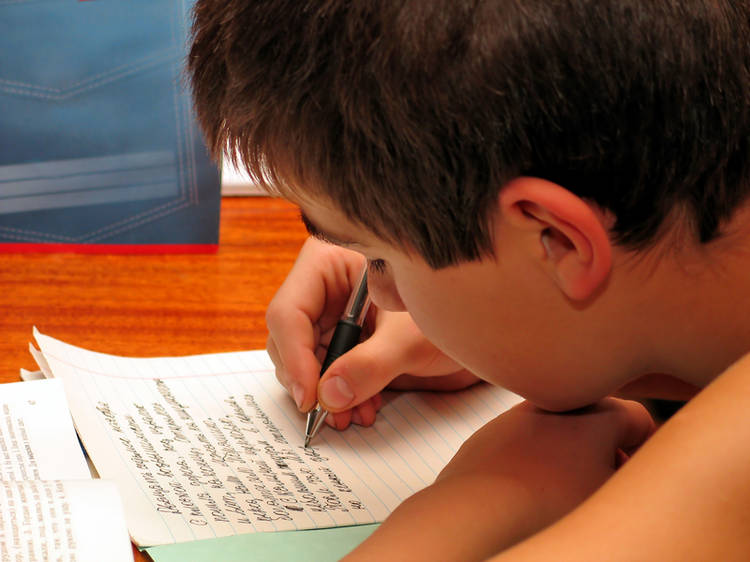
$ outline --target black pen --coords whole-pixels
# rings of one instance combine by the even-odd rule
[[[367,287],[367,264],[365,264],[359,281],[350,296],[344,313],[337,325],[328,347],[326,355],[321,367],[320,376],[324,374],[332,362],[359,343],[362,327],[370,304],[370,300]],[[308,447],[311,440],[317,433],[326,417],[328,412],[322,409],[318,403],[308,414],[306,426],[304,447]]]

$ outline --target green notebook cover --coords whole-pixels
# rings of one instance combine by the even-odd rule
[[[260,561],[287,562],[334,562],[339,560],[363,541],[377,528],[378,524],[352,526],[298,531],[255,533],[151,547],[143,549],[155,562],[237,562]]]

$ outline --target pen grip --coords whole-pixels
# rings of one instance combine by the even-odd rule
[[[343,321],[338,322],[321,367],[320,375],[322,376],[332,362],[358,344],[362,327],[356,323]]]

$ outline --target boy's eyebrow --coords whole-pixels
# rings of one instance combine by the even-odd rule
[[[351,240],[346,240],[340,237],[326,231],[317,225],[302,211],[300,211],[300,218],[309,234],[313,237],[328,243],[341,246],[351,246],[357,243]]]

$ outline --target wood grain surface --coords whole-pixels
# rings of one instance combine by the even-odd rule
[[[0,299],[2,314],[0,325],[0,383],[19,381],[19,368],[37,369],[28,351],[34,325],[44,333],[73,344],[105,353],[134,356],[180,355],[265,348],[266,332],[264,316],[266,306],[290,269],[306,235],[295,207],[281,200],[263,197],[224,198],[222,203],[219,253],[202,255],[0,254]],[[134,549],[136,561],[149,560]]]

